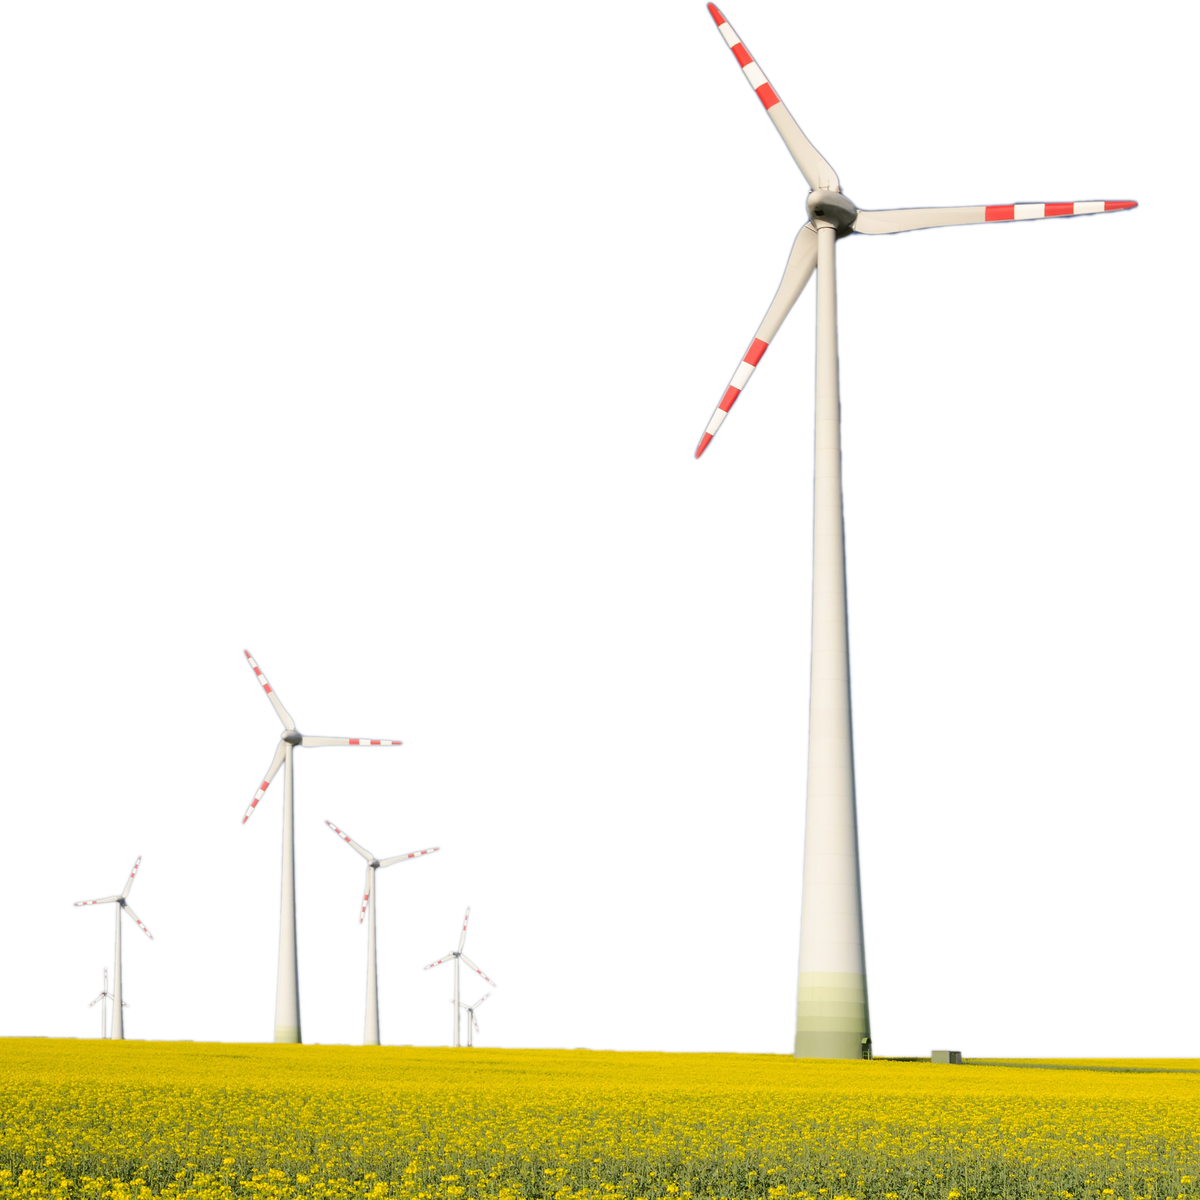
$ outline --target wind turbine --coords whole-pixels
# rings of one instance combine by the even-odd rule
[[[366,877],[360,917],[360,925],[369,908],[366,1012],[364,1031],[364,1045],[380,1045],[376,959],[376,904],[374,900],[375,870],[438,852],[439,847],[430,848],[381,860],[377,860],[372,854],[330,821],[325,821],[329,828],[367,861]]]
[[[472,1026],[477,1033],[479,1029],[475,1013],[478,1008],[492,993],[487,993],[472,1005],[468,1005],[460,1001],[458,1003],[458,1007],[467,1012],[468,1018],[468,1029],[467,1048],[473,1047]]]
[[[458,947],[424,968],[428,970],[452,959],[454,963],[454,1010],[453,1047],[460,1047],[460,999],[459,960],[461,959],[469,968],[494,987],[498,986],[462,952],[465,941],[470,910],[469,906],[465,914]]]
[[[797,236],[778,291],[695,450],[697,459],[707,448],[815,269],[818,277],[817,307],[812,641],[807,798],[795,1056],[858,1058],[869,1054],[870,1031],[861,912],[850,696],[842,497],[835,266],[835,241],[850,234],[883,234],[941,226],[1074,216],[1135,208],[1136,201],[1088,201],[860,211],[843,193],[836,173],[799,128],[762,71],[718,8],[709,2],[709,12],[811,188],[807,201],[808,220]]]
[[[294,846],[294,786],[293,747],[350,746],[399,746],[400,740],[320,737],[302,735],[296,731],[296,725],[247,649],[244,655],[285,728],[271,765],[242,818],[245,825],[282,764],[285,768],[280,933],[278,963],[277,1002],[274,1037],[275,1043],[299,1043],[301,1039],[296,932]]]
[[[112,998],[112,994],[108,992],[108,975],[106,966],[103,970],[103,990],[88,1006],[92,1007],[98,1002],[102,1003],[101,1016],[101,1039],[108,1038],[107,1023],[107,1001]],[[129,1007],[128,1002],[122,1001],[122,1007]]]
[[[126,902],[143,857],[138,855],[121,894],[75,903],[76,908],[113,902],[117,905],[114,962],[114,985],[111,997],[113,1005],[111,1038],[124,1040],[122,1010],[125,1006],[122,999],[122,928],[120,918],[123,910],[152,941],[153,936]]]

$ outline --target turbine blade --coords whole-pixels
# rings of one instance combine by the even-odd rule
[[[840,192],[838,177],[830,165],[815,148],[800,128],[734,30],[717,7],[710,2],[707,7],[721,33],[795,160],[811,189],[827,189]]]
[[[113,896],[79,902],[74,902],[74,906],[79,907],[119,901],[123,897],[116,895]]]
[[[859,210],[853,228],[855,233],[872,234],[885,234],[926,228],[966,224],[999,222],[1086,215],[1137,208],[1137,202],[1130,200],[1112,201],[1086,201],[1055,203],[1031,203],[1000,205],[879,210]]]
[[[475,1032],[479,1032],[479,1025],[476,1017],[475,1019],[473,1013],[472,1016],[474,1023],[474,1028]]]
[[[97,996],[89,1005],[90,1008],[105,998],[107,993],[103,992]]]
[[[121,896],[122,898],[126,898],[131,890],[132,884],[137,873],[143,857],[139,855],[132,869]]]
[[[473,970],[485,980],[494,987],[498,985],[464,955],[460,955],[463,963]]]
[[[695,451],[696,459],[702,455],[745,386],[757,365],[810,278],[816,265],[817,235],[813,224],[803,226],[795,241],[778,290],[749,348],[734,374]]]
[[[123,1000],[122,1003],[122,1007],[130,1007],[129,1002]]]
[[[245,656],[263,689],[287,730],[294,731],[295,726],[294,722],[270,685],[266,677],[258,666],[248,650],[244,650]]]
[[[132,909],[127,904],[123,906],[125,912],[150,939],[154,941],[153,936],[148,929]]]
[[[397,739],[377,739],[343,738],[312,736],[303,736],[300,744],[305,747],[336,746],[398,746],[403,743]]]
[[[492,994],[489,992],[479,999],[475,1003],[471,1008],[476,1009]]]
[[[355,841],[346,833],[327,819],[325,823],[333,832],[350,846],[370,863],[374,861],[374,856],[368,851]]]
[[[462,929],[458,946],[458,949],[461,953],[465,940],[470,910],[469,906],[465,914]]]
[[[364,891],[362,904],[360,912],[360,924],[361,926],[367,912],[371,897],[371,869],[368,865],[364,885]]]
[[[435,847],[388,858],[379,862],[379,867],[385,867],[399,862],[406,861],[428,855],[439,851],[441,847]]]
[[[284,761],[286,753],[286,743],[281,741],[278,747],[272,762],[264,779],[249,805],[243,817],[243,825],[249,819],[270,783],[278,772]]]
[[[447,955],[426,966],[423,970],[429,970],[445,962],[451,961],[454,956],[454,952],[449,952]]]

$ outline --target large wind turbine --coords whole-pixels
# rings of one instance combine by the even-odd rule
[[[359,924],[367,922],[367,976],[362,1007],[362,1044],[369,1046],[383,1046],[383,1015],[380,1011],[379,996],[379,899],[378,892],[379,872],[412,860],[442,853],[441,846],[427,846],[422,850],[410,850],[402,854],[393,854],[388,858],[378,858],[326,816],[323,824],[335,838],[350,847],[366,865],[362,869],[362,898],[359,902]]]
[[[1089,201],[861,211],[843,194],[836,173],[805,136],[725,17],[709,2],[710,13],[810,187],[807,222],[797,236],[779,289],[695,450],[697,459],[706,450],[813,272],[817,271],[816,387],[812,641],[807,799],[795,1056],[855,1058],[869,1054],[870,1033],[860,892],[850,696],[842,498],[835,269],[835,241],[850,234],[883,234],[939,226],[1076,216],[1137,207],[1134,201]]]
[[[122,892],[118,895],[75,903],[75,907],[81,907],[114,902],[117,906],[114,961],[114,984],[111,996],[113,1007],[111,1034],[112,1039],[123,1039],[122,964],[121,914],[123,910],[152,941],[153,936],[126,902],[140,865],[142,856],[138,856]]]
[[[245,812],[243,826],[250,817],[282,764],[285,768],[280,933],[278,963],[277,1002],[274,1039],[276,1043],[299,1043],[301,1039],[295,906],[294,831],[294,787],[293,750],[295,746],[311,747],[332,746],[392,746],[401,744],[399,740],[320,737],[302,735],[296,731],[296,725],[247,649],[245,657],[284,726],[280,742],[268,771]]]

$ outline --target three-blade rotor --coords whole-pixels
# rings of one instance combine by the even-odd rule
[[[247,822],[272,781],[285,761],[288,746],[312,747],[335,746],[398,746],[403,743],[397,739],[344,738],[303,735],[298,733],[294,722],[260,668],[248,650],[243,650],[246,659],[284,726],[284,731],[269,768],[245,812],[242,824]]]
[[[833,227],[838,238],[854,233],[876,235],[943,226],[1085,215],[1136,208],[1135,200],[1087,201],[882,210],[860,210],[841,193],[840,181],[828,162],[818,153],[784,105],[763,72],[719,9],[709,2],[710,14],[811,188],[807,203],[810,220],[799,232],[775,298],[726,389],[694,452],[699,459],[721,426],[814,271],[817,260],[818,228]]]
[[[458,1002],[459,1007],[467,1012],[469,1019],[473,1024],[475,1032],[479,1033],[479,1026],[477,1018],[475,1014],[478,1008],[492,993],[487,993],[473,1004],[468,1004],[461,1001]],[[454,1004],[453,999],[449,1003]]]
[[[130,874],[121,893],[107,897],[78,902],[74,902],[74,906],[82,907],[108,903],[117,903],[121,908],[152,941],[153,936],[145,925],[127,903],[127,899],[140,866],[143,857],[139,855],[132,867]],[[107,989],[107,971],[105,977],[105,985]]]
[[[463,953],[470,911],[469,906],[464,916],[463,924],[457,949],[451,951],[434,962],[427,965],[423,970],[429,970],[444,963],[459,959],[469,968],[494,987],[498,985],[479,968]]]
[[[428,848],[395,856],[382,860],[377,860],[372,853],[355,841],[345,832],[330,821],[326,820],[326,824],[333,832],[366,860],[368,864],[362,904],[360,912],[360,925],[366,915],[373,891],[373,870],[419,858],[437,852],[441,847]]]

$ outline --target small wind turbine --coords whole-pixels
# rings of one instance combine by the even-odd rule
[[[123,910],[152,941],[154,937],[133,911],[127,904],[127,898],[141,863],[141,856],[138,857],[121,894],[88,901],[76,902],[74,906],[80,907],[113,902],[117,905],[116,917],[114,985],[111,997],[113,1003],[112,1026],[111,1038],[124,1040],[122,1008],[126,1006],[122,999],[122,947],[120,915]]]
[[[491,993],[487,993],[472,1005],[468,1005],[460,1001],[457,1006],[467,1012],[468,1016],[467,1047],[469,1048],[473,1046],[472,1027],[477,1033],[479,1029],[475,1013],[479,1006],[489,997]]]
[[[277,1043],[301,1043],[296,926],[294,848],[294,786],[293,747],[350,746],[399,746],[400,740],[321,737],[305,736],[296,731],[296,725],[247,649],[243,653],[284,726],[284,732],[270,767],[243,816],[243,826],[249,819],[282,764],[285,768],[280,933],[277,982],[277,1003],[274,1038]]]
[[[88,1006],[93,1007],[97,1002],[102,1002],[101,1017],[101,1039],[108,1038],[107,1023],[107,1001],[112,998],[112,994],[108,990],[108,975],[106,966],[103,971],[103,990]],[[122,1007],[129,1007],[128,1002],[122,1001]]]
[[[376,960],[376,905],[374,901],[375,873],[376,869],[425,856],[438,851],[439,847],[425,849],[381,860],[377,860],[372,854],[330,821],[326,820],[327,826],[368,862],[360,918],[361,923],[369,908],[366,1012],[364,1031],[364,1045],[380,1045]]]
[[[836,241],[850,235],[880,235],[945,226],[1015,222],[1106,213],[1136,208],[1133,200],[1099,200],[879,210],[859,209],[842,191],[838,176],[802,131],[743,42],[715,4],[708,3],[710,15],[810,187],[805,223],[798,233],[779,288],[696,447],[696,459],[707,450],[812,274],[816,271],[815,441],[813,563],[808,766],[795,1053],[799,1057],[859,1058],[869,1051],[870,1036],[859,868],[847,621],[835,261]]]
[[[460,1006],[459,963],[460,959],[472,970],[494,987],[498,986],[461,952],[465,941],[470,910],[468,906],[465,914],[458,947],[423,969],[428,970],[453,959],[454,965],[454,1012],[453,1047],[460,1047],[460,1021],[459,1010]]]

